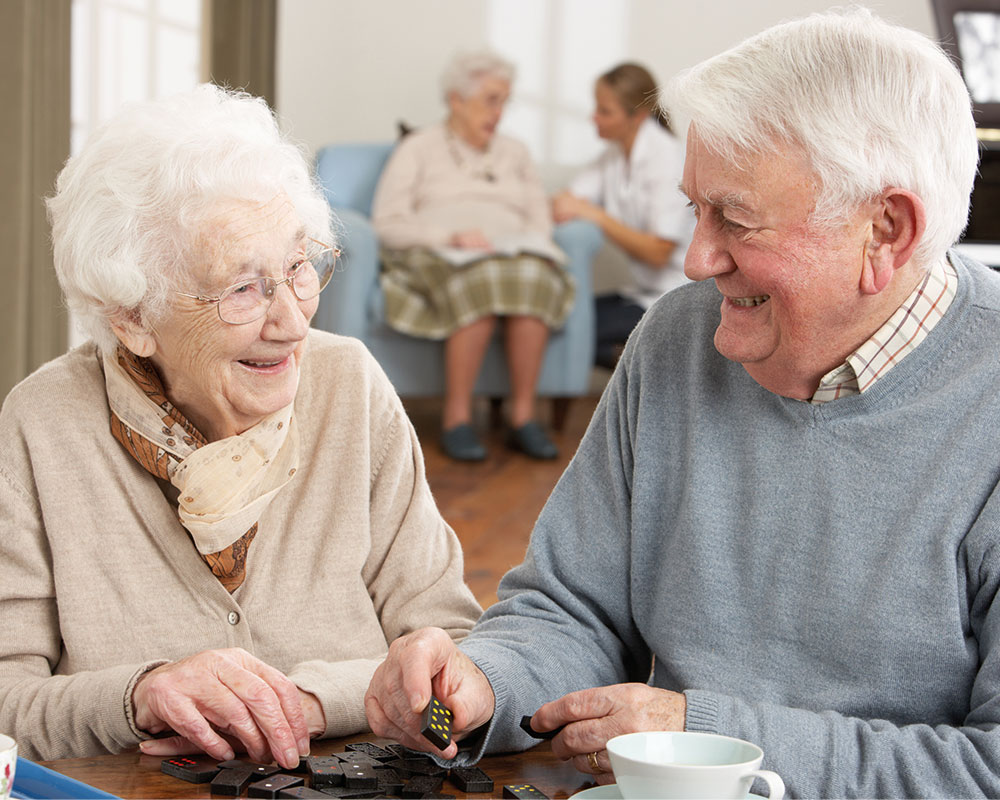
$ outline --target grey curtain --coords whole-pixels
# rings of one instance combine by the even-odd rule
[[[276,0],[205,0],[207,12],[204,17],[209,25],[208,75],[213,82],[234,88],[240,88],[265,99],[271,107],[275,109],[275,64],[277,11]]]
[[[71,0],[1,0],[0,5],[0,150],[0,343],[0,398],[5,397],[11,387],[42,363],[65,352],[68,339],[68,315],[64,309],[52,265],[49,231],[42,199],[53,191],[55,178],[70,152],[70,50]]]

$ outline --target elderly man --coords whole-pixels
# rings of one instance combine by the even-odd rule
[[[418,714],[432,691],[455,712],[455,728],[478,753],[531,746],[516,721],[531,712],[536,731],[567,725],[553,741],[553,752],[610,781],[605,741],[631,729],[685,729],[730,735],[758,742],[794,796],[998,796],[1000,788],[1000,545],[1000,278],[949,250],[965,223],[978,152],[969,99],[957,71],[933,42],[860,11],[814,16],[776,27],[678,77],[669,94],[670,107],[691,120],[682,186],[699,216],[685,271],[698,282],[667,295],[649,311],[630,341],[577,454],[538,520],[525,562],[504,577],[499,598],[459,649],[442,632],[421,631],[396,642],[370,686],[365,707],[374,730],[417,746]]]

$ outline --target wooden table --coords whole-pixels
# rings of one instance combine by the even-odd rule
[[[208,784],[192,784],[164,774],[160,770],[161,758],[132,752],[123,754],[38,762],[49,768],[122,798],[211,798]],[[501,797],[503,784],[530,783],[551,798],[565,798],[594,784],[586,776],[553,756],[548,742],[543,743],[524,753],[488,756],[478,764],[494,781],[495,788],[493,793],[465,794],[447,780],[440,791],[461,798]],[[344,744],[357,741],[372,741],[382,744],[387,742],[369,734],[339,739],[313,742],[312,755],[323,755],[343,749]]]

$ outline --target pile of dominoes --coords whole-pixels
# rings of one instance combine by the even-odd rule
[[[473,766],[449,767],[441,766],[425,753],[396,744],[381,745],[364,741],[346,745],[344,751],[324,756],[312,756],[302,759],[296,769],[283,771],[280,767],[237,760],[220,762],[207,756],[177,756],[162,760],[161,772],[194,783],[209,783],[212,795],[233,797],[272,798],[453,798],[454,795],[439,793],[447,780],[463,793],[493,793],[495,783],[482,769]],[[449,744],[451,730],[451,713],[433,697],[425,714],[423,736],[442,749]],[[503,786],[503,797],[527,800],[547,797],[531,784]]]
[[[289,771],[274,765],[263,765],[238,760],[219,762],[206,756],[179,756],[163,760],[161,770],[165,773],[193,783],[210,783],[211,793],[216,796],[263,798],[447,798],[455,796],[441,792],[446,780],[464,793],[493,793],[494,781],[479,767],[441,767],[425,754],[393,744],[382,747],[371,742],[358,742],[345,747],[344,751],[321,757],[313,756],[302,759],[297,769]],[[529,784],[503,786],[503,797],[527,799],[546,796]]]

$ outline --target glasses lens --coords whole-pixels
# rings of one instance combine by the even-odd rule
[[[225,322],[232,324],[242,324],[255,320],[264,314],[270,303],[275,291],[275,282],[268,277],[259,279],[230,287],[223,292],[218,303],[218,308],[221,319]]]
[[[292,283],[297,297],[302,300],[308,300],[318,295],[329,282],[336,265],[336,251],[325,246],[307,254],[307,260],[299,266]]]

